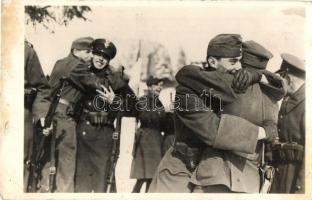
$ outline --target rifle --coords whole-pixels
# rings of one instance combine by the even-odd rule
[[[119,156],[120,150],[120,138],[121,124],[121,120],[122,116],[121,115],[121,111],[119,111],[117,115],[116,124],[116,129],[113,133],[112,138],[113,145],[112,148],[112,152],[109,164],[107,165],[106,172],[106,182],[104,186],[104,191],[107,193],[116,193],[117,191],[115,176],[115,170]]]
[[[35,140],[33,144],[33,153],[31,157],[31,161],[29,163],[29,174],[27,186],[27,192],[36,192],[39,187],[39,182],[41,178],[41,171],[43,166],[42,159],[43,158],[45,153],[44,149],[46,142],[47,144],[48,136],[41,136],[43,137],[39,138],[38,137],[43,134],[37,134],[41,131],[39,130],[45,129],[51,127],[52,121],[53,123],[53,118],[63,90],[68,79],[64,78],[60,78],[60,85],[57,89],[55,95],[54,95],[45,118],[45,123],[43,128],[41,128],[39,124],[41,122],[35,123],[34,124],[34,140]],[[52,139],[51,144],[52,145],[52,142],[55,146],[55,140],[53,141],[52,137],[56,137],[55,134],[55,125],[53,126],[54,130],[54,134],[53,132],[51,138]],[[51,175],[51,182],[54,178],[55,174],[55,172],[53,176]],[[49,188],[49,190],[51,193],[53,188]],[[55,152],[55,147],[54,147],[52,147],[51,152],[53,148]],[[51,174],[52,166],[50,169],[50,174]],[[51,155],[52,157],[52,152],[51,153],[50,151]],[[38,144],[39,141],[39,146]],[[55,161],[54,164],[55,166]]]
[[[53,127],[51,135],[51,142],[50,155],[50,159],[49,176],[49,188],[48,188],[50,193],[54,191],[56,171],[56,161],[55,157],[56,141],[56,133],[57,121],[55,120],[53,120]]]

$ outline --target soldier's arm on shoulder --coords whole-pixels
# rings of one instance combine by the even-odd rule
[[[274,73],[267,70],[262,70],[262,74],[263,74],[260,84],[262,91],[273,99],[273,100],[278,101],[282,99],[286,94],[286,83],[284,79],[278,75]]]
[[[87,91],[91,89],[94,90],[98,89],[101,90],[101,86],[100,88],[101,83],[100,79],[93,73],[90,71],[89,66],[85,63],[78,63],[69,74],[69,78],[73,84],[79,88],[84,91]]]
[[[227,79],[223,74],[217,71],[207,71],[197,66],[193,65],[183,66],[176,75],[176,79],[178,83],[185,86],[190,88],[194,91],[199,95],[203,93],[203,92],[207,93],[212,96],[219,96],[226,103],[235,101],[238,96],[231,87],[232,81]]]

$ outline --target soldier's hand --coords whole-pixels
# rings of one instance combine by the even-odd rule
[[[245,93],[248,87],[254,83],[260,82],[262,74],[258,71],[257,70],[241,68],[241,69],[235,71],[234,73],[234,77],[232,82],[232,86],[233,90],[237,93]]]
[[[51,133],[53,126],[52,128],[52,123],[50,127],[46,128],[44,128],[45,126],[45,118],[40,118],[40,127],[41,125],[43,135],[47,136]]]
[[[269,83],[270,84],[275,87],[283,89],[284,95],[286,95],[287,91],[287,84],[286,79],[282,78],[279,74],[274,73],[267,70],[263,70],[262,73],[265,76]]]
[[[277,124],[272,121],[268,121],[264,122],[264,124],[263,128],[264,128],[266,134],[266,138],[265,138],[267,142],[272,143],[276,142],[278,139],[278,137]]]
[[[110,104],[112,103],[115,97],[115,94],[113,90],[110,86],[109,86],[108,90],[105,86],[101,85],[99,86],[103,89],[101,90],[96,89],[98,90],[96,90],[104,100]]]

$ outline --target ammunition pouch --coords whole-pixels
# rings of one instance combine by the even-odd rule
[[[32,106],[37,94],[37,92],[36,88],[25,88],[24,91],[24,108],[29,109],[27,110],[32,110]]]
[[[100,112],[98,111],[94,112],[88,111],[84,109],[83,112],[83,118],[91,123],[92,125],[97,126],[111,125],[113,124],[108,118],[108,112]]]
[[[202,150],[201,148],[193,147],[189,147],[186,143],[180,142],[175,142],[172,155],[179,159],[185,164],[187,169],[191,172],[192,172],[195,170],[199,163],[201,156]]]
[[[282,162],[302,162],[302,161],[304,157],[304,146],[296,143],[277,143],[272,145],[272,153],[273,161]]]

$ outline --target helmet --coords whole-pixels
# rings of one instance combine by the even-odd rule
[[[92,46],[92,53],[98,55],[105,56],[103,57],[108,57],[109,59],[113,59],[115,56],[117,52],[117,50],[115,46],[111,41],[104,39],[97,39],[95,40],[94,40],[91,46]]]

